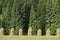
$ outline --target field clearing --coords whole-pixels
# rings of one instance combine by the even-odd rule
[[[60,37],[56,36],[0,36],[0,40],[60,40]]]

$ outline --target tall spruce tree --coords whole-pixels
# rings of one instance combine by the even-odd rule
[[[42,35],[45,35],[45,31],[46,25],[45,27],[46,23],[45,25],[46,21],[45,23],[46,19],[46,4],[47,0],[39,0],[38,9],[38,14],[35,15],[39,15],[37,17],[37,21],[39,21],[39,23],[38,24],[42,31]]]
[[[51,34],[55,35],[56,33],[57,25],[58,21],[57,23],[58,14],[57,16],[58,12],[57,9],[58,11],[58,0],[47,0],[47,5],[46,9],[47,7],[46,11],[47,15],[46,13],[46,20],[47,18],[46,23],[46,29],[49,28],[50,28],[51,32]]]
[[[51,34],[54,35],[56,34],[56,30],[58,27],[58,25],[57,24],[59,19],[58,18],[58,14],[59,14],[57,10],[58,10],[58,5],[59,7],[58,2],[58,0],[52,0],[52,15],[49,17],[51,17],[50,22],[51,20]]]
[[[25,10],[26,0],[17,0],[16,4],[17,3],[16,8],[16,12],[15,16],[16,14],[15,21],[15,25],[16,25],[15,29],[16,29],[15,33],[18,34],[18,31],[21,27],[23,30],[24,25],[24,21],[25,15]],[[24,32],[25,34],[25,31]]]

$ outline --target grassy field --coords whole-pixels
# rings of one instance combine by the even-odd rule
[[[42,37],[38,36],[2,36],[1,35],[0,40],[60,40],[60,37],[54,36],[49,36],[51,37],[47,36],[40,36]]]

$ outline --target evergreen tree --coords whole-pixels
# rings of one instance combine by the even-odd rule
[[[46,13],[47,11],[46,17],[47,21],[46,19],[46,29],[49,28],[50,28],[51,32],[51,34],[55,35],[56,33],[57,25],[58,21],[57,23],[58,14],[57,16],[58,12],[57,9],[58,11],[58,0],[47,0],[47,6]]]

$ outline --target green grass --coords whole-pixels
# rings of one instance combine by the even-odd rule
[[[60,40],[60,37],[56,36],[49,36],[51,37],[47,36],[40,36],[42,37],[38,36],[2,36],[1,35],[0,40]]]

